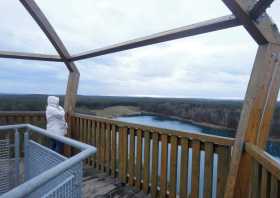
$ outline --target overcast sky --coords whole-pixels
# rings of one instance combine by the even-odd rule
[[[246,31],[242,27],[238,27],[216,32],[163,43],[81,61],[76,62],[81,74],[81,79],[78,94],[89,95],[153,96],[170,97],[230,98],[243,98],[245,93],[257,48],[256,44]],[[93,49],[162,31],[229,14],[231,13],[220,0],[143,0],[139,1],[125,0],[36,0],[38,4],[49,19],[71,54]],[[0,93],[22,93],[65,94],[68,72],[64,64],[33,61],[0,59]],[[39,28],[22,6],[18,0],[0,0],[0,50],[54,54],[56,52]],[[268,12],[275,22],[280,26],[280,1],[276,0]]]

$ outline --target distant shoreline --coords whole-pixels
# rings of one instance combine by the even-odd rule
[[[197,122],[192,120],[186,119],[180,117],[174,116],[170,116],[162,114],[152,112],[148,112],[142,111],[134,114],[124,115],[120,115],[112,117],[113,118],[122,117],[126,117],[146,115],[151,115],[158,116],[169,119],[172,119],[188,123],[202,127],[208,128],[211,129],[222,130],[234,133],[235,131],[235,129],[225,127],[208,123],[202,122]]]
[[[139,108],[132,106],[127,106],[117,105],[119,106],[106,107],[108,108],[91,110],[90,112],[95,115],[112,119],[119,117],[129,117],[133,116],[150,115],[159,116],[168,119],[172,119],[191,124],[210,129],[227,131],[230,132],[235,133],[235,129],[231,128],[224,127],[219,125],[212,124],[204,122],[199,122],[192,120],[187,119],[176,116],[167,115],[163,114],[145,111],[141,111]]]

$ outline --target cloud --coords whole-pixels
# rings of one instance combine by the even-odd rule
[[[76,62],[81,72],[81,82],[79,88],[79,94],[98,95],[130,95],[184,97],[239,98],[244,96],[257,48],[257,46],[242,26],[231,29],[163,43],[80,61]],[[73,54],[93,49],[162,31],[229,14],[229,10],[220,1],[152,0],[154,1],[104,0],[100,1],[86,0],[77,1],[73,0],[36,0],[38,4],[46,15],[69,50]],[[0,75],[0,92],[17,92],[24,83],[24,88],[19,92],[46,93],[51,92],[64,94],[68,73],[63,64],[29,61],[0,60],[0,65],[3,69]],[[1,50],[22,51],[57,54],[44,35],[18,1],[11,1],[5,0],[0,2],[1,11],[0,18],[0,38]],[[277,0],[269,11],[276,23],[280,25],[280,15],[277,11],[280,5]],[[44,83],[38,83],[39,79]],[[4,82],[7,86],[3,87]]]

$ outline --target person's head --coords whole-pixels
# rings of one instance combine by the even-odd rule
[[[59,98],[55,96],[49,96],[47,100],[49,106],[51,106],[58,107],[59,105]]]

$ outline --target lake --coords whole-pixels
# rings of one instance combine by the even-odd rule
[[[193,124],[189,122],[186,122],[175,119],[170,118],[161,116],[147,115],[139,115],[135,116],[124,116],[118,117],[115,119],[122,121],[133,123],[140,124],[157,127],[177,130],[182,131],[197,133],[197,132],[228,137],[234,137],[234,132],[225,130],[219,130],[205,127],[198,125]]]

